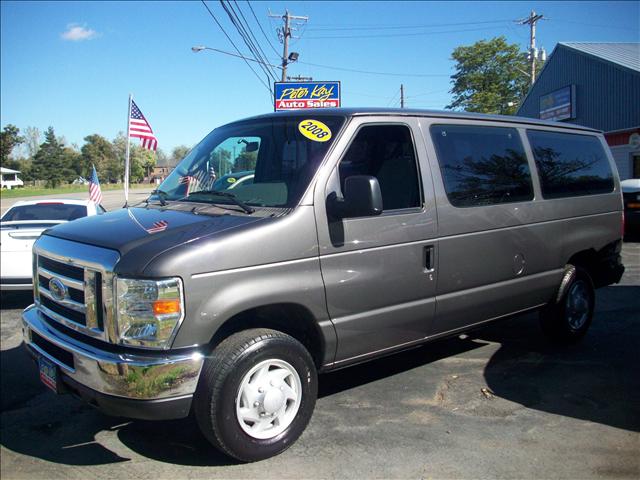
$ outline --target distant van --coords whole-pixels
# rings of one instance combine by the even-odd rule
[[[10,189],[14,187],[22,187],[24,184],[22,180],[16,175],[20,173],[20,171],[10,169],[2,167],[0,167],[0,188],[5,189]]]
[[[557,343],[578,341],[592,324],[596,288],[619,282],[624,270],[620,258],[623,218],[620,184],[614,161],[601,132],[574,125],[514,117],[405,110],[330,109],[274,113],[235,122],[215,129],[189,153],[147,200],[136,206],[60,225],[46,231],[34,246],[35,303],[23,313],[25,343],[38,362],[41,380],[55,392],[69,392],[110,414],[141,419],[183,418],[192,412],[208,441],[227,454],[244,462],[262,459],[281,453],[301,435],[312,416],[318,389],[317,373],[339,369],[461,332],[522,312],[540,310],[542,330]],[[250,174],[252,178],[229,188],[215,187],[215,172]]]

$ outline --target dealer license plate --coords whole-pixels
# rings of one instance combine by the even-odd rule
[[[39,370],[40,379],[45,385],[56,393],[58,393],[58,367],[50,360],[43,356],[39,356],[38,360]]]

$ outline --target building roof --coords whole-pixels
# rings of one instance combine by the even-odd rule
[[[640,43],[603,43],[581,42],[560,42],[559,45],[570,48],[612,63],[640,72]]]
[[[16,170],[6,168],[4,167],[0,167],[0,173],[3,174],[16,174],[21,172]]]

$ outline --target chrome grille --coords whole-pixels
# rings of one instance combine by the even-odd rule
[[[115,325],[110,320],[113,316],[113,268],[118,258],[117,252],[58,239],[53,237],[43,236],[34,245],[34,276],[37,280],[34,284],[34,293],[36,305],[46,317],[87,335],[106,341],[115,341]]]

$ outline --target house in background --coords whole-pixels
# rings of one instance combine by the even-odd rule
[[[640,178],[640,43],[559,43],[552,52],[535,82],[522,102],[517,114],[521,116],[575,123],[603,131],[616,162],[621,179]]]
[[[5,189],[10,189],[14,187],[21,187],[24,185],[22,180],[18,178],[19,171],[6,168],[0,166],[0,188]]]
[[[155,166],[151,172],[149,179],[149,183],[154,183],[159,184],[170,174],[174,167],[166,166]]]

